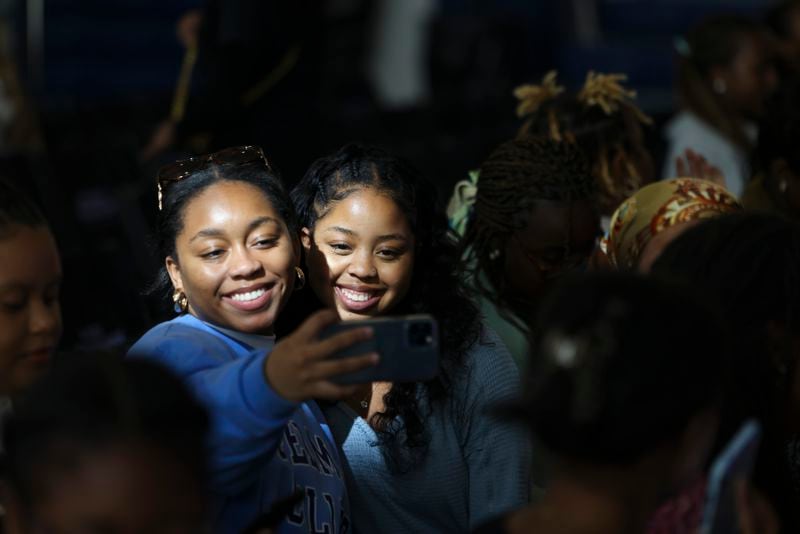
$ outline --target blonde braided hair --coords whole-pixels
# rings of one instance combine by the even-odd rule
[[[593,172],[600,187],[599,198],[602,211],[611,213],[619,203],[639,188],[647,178],[633,162],[631,148],[636,145],[631,133],[641,125],[651,125],[653,121],[636,106],[636,92],[623,86],[627,79],[625,74],[588,72],[583,85],[577,92],[567,91],[556,82],[557,71],[549,71],[538,85],[523,85],[516,88],[514,94],[518,101],[516,116],[526,119],[519,131],[520,136],[531,134],[544,136],[556,141],[563,141],[579,145],[589,159]],[[627,176],[617,176],[611,166],[618,154],[624,154],[622,165]]]
[[[588,71],[583,88],[577,93],[578,100],[584,103],[587,107],[596,106],[602,109],[606,115],[611,115],[617,112],[623,104],[630,104],[638,120],[644,124],[652,124],[652,119],[641,111],[638,107],[632,104],[637,94],[635,90],[624,88],[621,83],[627,81],[627,74],[605,74]]]

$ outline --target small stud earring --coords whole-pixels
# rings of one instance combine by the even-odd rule
[[[788,183],[786,179],[781,179],[778,184],[778,188],[781,193],[786,193],[786,192],[788,188]]]
[[[497,249],[493,249],[489,254],[489,259],[493,261],[497,259],[500,255],[500,251]]]
[[[721,78],[714,78],[712,85],[714,92],[721,95],[726,93],[727,89],[726,82]]]

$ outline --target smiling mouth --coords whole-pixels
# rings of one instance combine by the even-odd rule
[[[241,291],[224,295],[223,299],[229,303],[234,308],[240,311],[249,312],[259,311],[271,304],[273,291],[275,283],[262,285],[254,289],[247,291]]]
[[[250,302],[262,296],[266,293],[266,288],[261,288],[256,290],[244,293],[240,293],[232,295],[231,299],[238,302]]]
[[[340,302],[350,311],[362,311],[372,307],[378,303],[385,292],[384,290],[356,290],[339,286],[335,286],[335,292]]]

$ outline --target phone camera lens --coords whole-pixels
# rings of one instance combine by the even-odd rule
[[[430,346],[433,342],[433,326],[429,323],[412,323],[409,328],[409,345],[412,347]]]

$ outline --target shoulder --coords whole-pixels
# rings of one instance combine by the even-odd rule
[[[492,399],[499,399],[514,395],[518,392],[519,384],[519,370],[509,351],[500,336],[490,327],[485,323],[481,323],[481,332],[477,342],[473,344],[467,352],[464,359],[463,371],[459,377],[460,386],[457,390],[468,398],[476,396],[485,396]]]
[[[689,146],[699,152],[705,150],[726,152],[733,149],[734,145],[718,130],[691,112],[683,111],[678,114],[667,124],[666,129],[667,136],[673,145]]]
[[[128,351],[128,356],[161,360],[168,364],[177,359],[184,362],[208,359],[218,361],[225,361],[235,357],[234,348],[220,335],[216,335],[200,321],[190,316],[183,316],[178,318],[158,324],[143,335]]]

